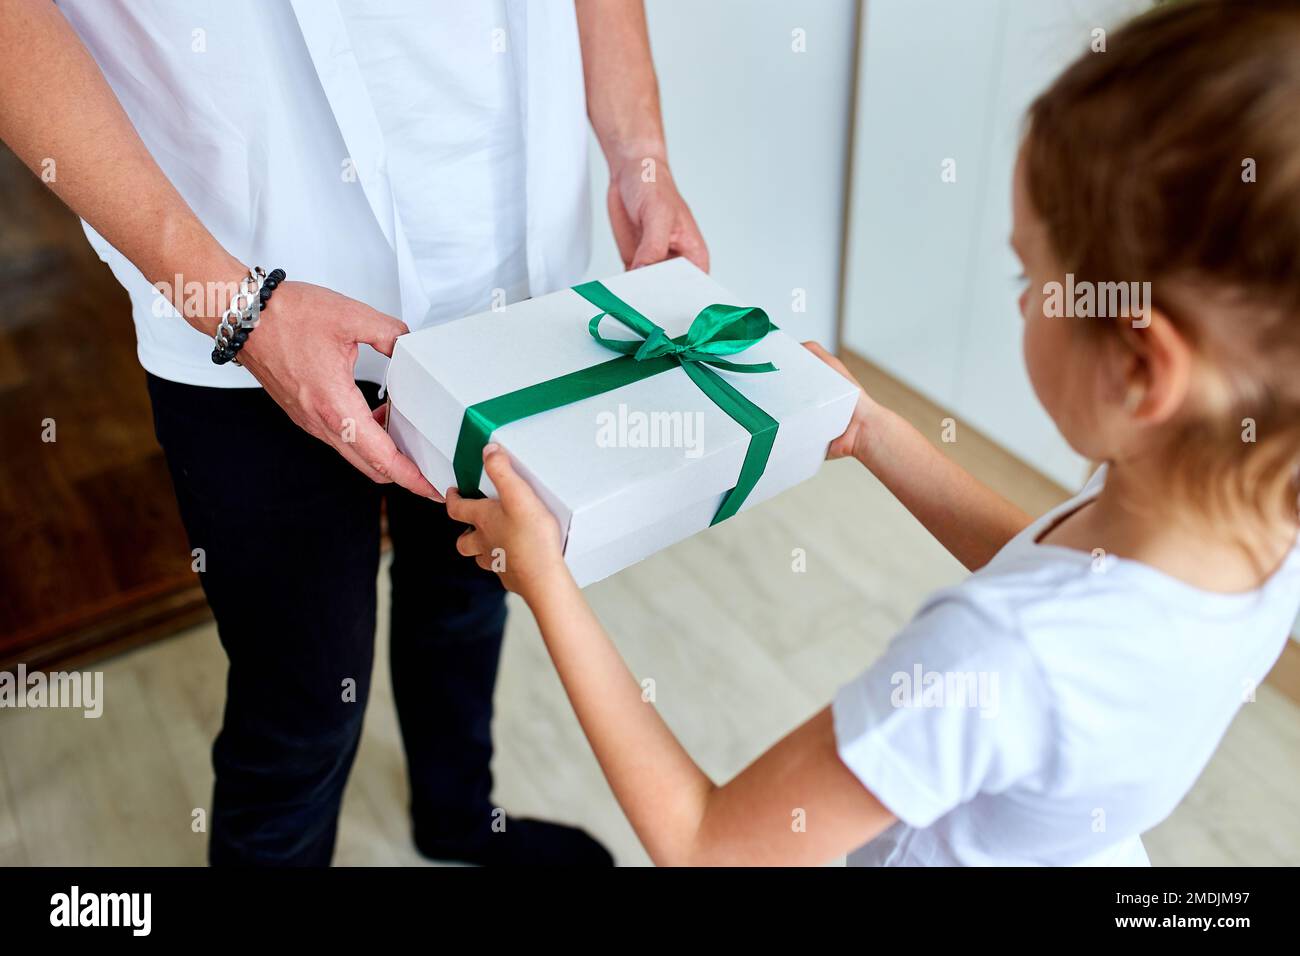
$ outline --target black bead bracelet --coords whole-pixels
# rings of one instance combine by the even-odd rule
[[[239,293],[235,296],[224,314],[214,337],[214,346],[211,356],[213,363],[220,365],[230,362],[240,366],[237,356],[260,320],[262,310],[267,306],[274,291],[286,278],[286,273],[281,269],[274,269],[267,275],[260,267],[256,267],[241,281]]]

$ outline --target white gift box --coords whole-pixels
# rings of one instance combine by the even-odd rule
[[[639,381],[504,425],[491,434],[556,518],[563,533],[565,560],[580,586],[595,582],[709,526],[727,492],[736,484],[752,437],[678,366]],[[601,310],[570,289],[398,337],[387,377],[388,429],[396,444],[440,491],[456,484],[452,462],[466,409],[480,402],[618,357],[588,334],[588,321]],[[742,511],[816,474],[830,442],[845,431],[858,395],[854,386],[778,329],[753,346],[726,359],[740,363],[772,362],[778,370],[760,373],[716,372],[779,424],[766,468],[742,507]],[[698,312],[711,304],[760,305],[735,296],[684,259],[675,259],[603,280],[610,291],[674,337],[685,333]],[[635,334],[608,316],[599,330],[604,337],[637,340]],[[490,497],[497,493],[484,473],[480,487]]]

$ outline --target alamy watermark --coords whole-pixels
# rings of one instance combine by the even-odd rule
[[[173,308],[186,318],[220,315],[226,306],[240,291],[240,281],[207,281],[187,280],[178,272],[172,281],[160,280],[151,284],[159,296],[152,302],[152,315],[156,318],[169,317]]]
[[[25,664],[19,663],[13,672],[8,671],[0,672],[0,708],[65,709],[81,709],[85,718],[99,718],[103,711],[103,672],[28,672]]]
[[[896,671],[891,677],[891,705],[897,708],[961,708],[978,709],[981,718],[988,719],[996,718],[1000,712],[999,681],[997,672],[979,671],[928,671],[917,662],[911,671]]]
[[[697,459],[703,454],[704,412],[630,410],[625,403],[619,403],[617,411],[603,410],[596,415],[596,445],[600,448],[682,448],[686,458]]]
[[[1095,283],[1087,280],[1077,281],[1072,273],[1066,273],[1065,282],[1051,281],[1043,285],[1043,315],[1048,318],[1130,318],[1134,328],[1145,328],[1150,325],[1151,282],[1107,282]]]
[[[78,885],[72,885],[67,893],[54,893],[50,899],[51,910],[49,920],[51,927],[127,928],[137,937],[151,935],[152,894],[148,892],[83,892]]]

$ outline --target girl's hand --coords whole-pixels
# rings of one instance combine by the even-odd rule
[[[816,341],[806,341],[802,344],[814,355],[859,388],[859,398],[849,424],[844,434],[830,443],[827,455],[827,461],[845,457],[854,457],[865,464],[870,429],[869,424],[882,408],[870,398],[861,385],[838,357],[830,353]]]
[[[453,519],[472,525],[457,541],[457,550],[463,555],[474,557],[479,567],[497,572],[508,589],[519,594],[527,600],[541,588],[569,574],[563,561],[561,532],[553,516],[525,481],[513,470],[507,454],[494,442],[484,447],[484,469],[499,494],[499,499],[465,499],[454,488],[449,490],[446,499],[448,513]]]

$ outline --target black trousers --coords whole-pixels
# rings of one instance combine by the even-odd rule
[[[148,376],[157,436],[167,458],[191,548],[201,549],[201,580],[230,663],[223,724],[213,748],[215,788],[210,817],[209,859],[212,864],[327,865],[332,855],[342,794],[358,745],[372,672],[382,502],[386,501],[392,545],[391,679],[408,763],[414,827],[434,839],[452,839],[490,825],[492,698],[505,619],[504,592],[497,578],[456,553],[454,540],[463,528],[448,518],[443,507],[395,487],[374,485],[328,446],[300,430],[261,389],[215,389],[176,383]],[[377,388],[362,386],[373,405]]]

